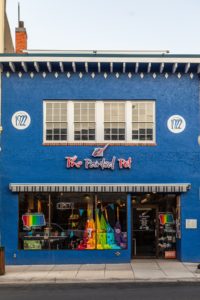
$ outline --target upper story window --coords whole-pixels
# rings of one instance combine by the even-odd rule
[[[137,141],[153,141],[154,137],[154,102],[146,102],[142,101],[142,102],[137,101],[132,103],[132,140]]]
[[[125,102],[121,103],[112,102],[110,103],[104,103],[104,139],[107,140],[114,140],[112,141],[121,140],[125,140]]]
[[[144,100],[124,101],[114,101],[109,100],[105,101],[90,101],[86,100],[78,101],[64,100],[62,101],[44,101],[44,142],[49,143],[61,143],[65,142],[72,143],[79,143],[84,142],[89,143],[93,142],[98,143],[117,143],[121,142],[128,143],[155,143],[155,101]]]
[[[67,102],[51,101],[53,102],[46,102],[46,110],[45,129],[45,133],[46,141],[67,141]]]
[[[95,102],[77,102],[79,103],[74,103],[74,140],[79,141],[86,141],[95,140],[95,126],[96,128],[95,119]]]

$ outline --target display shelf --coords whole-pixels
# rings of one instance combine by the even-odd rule
[[[172,218],[174,220],[169,223],[161,224],[161,222],[160,221],[159,228],[158,246],[159,252],[159,256],[160,256],[164,258],[176,258],[176,225],[174,219]]]

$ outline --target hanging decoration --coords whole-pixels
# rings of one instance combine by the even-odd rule
[[[84,209],[79,209],[79,213],[81,217],[82,216],[84,212]]]
[[[159,217],[160,223],[161,225],[170,224],[174,223],[174,218],[172,213],[159,213]]]

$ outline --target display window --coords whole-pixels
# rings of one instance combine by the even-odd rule
[[[127,249],[127,207],[126,194],[92,194],[70,193],[19,193],[19,249],[26,250],[94,250]]]

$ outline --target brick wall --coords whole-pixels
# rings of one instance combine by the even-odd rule
[[[21,53],[24,52],[22,51],[27,49],[27,34],[25,30],[23,30],[21,28],[16,30],[16,53]]]

